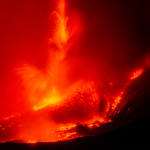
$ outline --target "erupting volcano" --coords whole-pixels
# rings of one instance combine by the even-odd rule
[[[93,23],[88,20],[83,12],[73,8],[74,3],[68,0],[55,0],[50,3],[53,9],[49,15],[47,15],[47,21],[45,26],[49,26],[47,32],[48,32],[41,48],[44,52],[47,58],[41,57],[46,60],[41,66],[33,63],[31,63],[32,58],[37,57],[32,53],[28,62],[27,58],[25,62],[17,61],[11,68],[11,73],[8,73],[6,82],[4,88],[4,94],[8,96],[7,104],[2,102],[4,108],[6,104],[10,113],[3,113],[6,111],[2,111],[0,121],[0,142],[14,141],[31,143],[42,142],[54,142],[72,139],[90,135],[97,135],[104,132],[100,130],[107,124],[111,124],[116,117],[125,116],[134,109],[134,102],[137,108],[138,105],[135,101],[135,95],[140,93],[147,85],[144,81],[144,78],[148,79],[149,71],[149,62],[148,51],[141,59],[139,52],[137,52],[138,57],[135,60],[134,52],[126,51],[128,47],[124,47],[124,45],[131,43],[121,37],[123,34],[118,33],[114,34],[117,25],[110,20],[110,30],[108,31],[103,23],[108,15],[97,14],[93,20],[97,20]],[[114,4],[116,11],[109,9],[114,13],[114,17],[120,9],[118,5]],[[114,43],[120,38],[122,38],[123,42],[116,45]],[[130,53],[133,58],[127,58]],[[117,50],[123,46],[124,50]],[[102,34],[97,37],[97,36],[100,32]],[[100,13],[104,13],[102,9]],[[98,25],[94,25],[97,21]],[[105,38],[108,41],[105,43]],[[87,15],[90,19],[92,17]],[[100,31],[96,30],[102,28]]]

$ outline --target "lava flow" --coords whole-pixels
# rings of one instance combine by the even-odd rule
[[[72,52],[80,42],[79,41],[83,33],[84,20],[83,23],[81,17],[78,12],[78,15],[74,15],[74,20],[67,14],[65,0],[59,0],[54,2],[56,6],[55,10],[50,15],[48,21],[50,25],[51,34],[48,40],[49,54],[47,63],[44,69],[40,69],[32,65],[25,63],[14,69],[15,74],[15,78],[12,82],[14,90],[17,94],[16,98],[26,102],[28,106],[25,110],[18,112],[11,116],[3,118],[0,123],[0,142],[12,141],[32,143],[41,142],[53,142],[71,139],[88,135],[87,132],[79,130],[81,126],[85,128],[85,130],[90,130],[93,128],[101,128],[101,125],[112,122],[114,117],[124,108],[126,102],[123,98],[126,90],[130,84],[144,72],[144,68],[139,69],[132,74],[126,79],[124,84],[120,86],[115,77],[108,77],[106,82],[102,79],[104,79],[105,74],[101,73],[102,75],[100,80],[95,79],[96,73],[93,73],[93,68],[89,65],[92,69],[85,69],[84,71],[89,74],[84,78],[83,77],[85,73],[82,75],[78,74],[78,70],[75,70],[75,75],[70,76],[70,73],[74,68],[70,65],[76,66],[73,60],[77,60],[76,64],[80,63],[85,64],[85,61],[82,61],[82,58],[77,59],[77,56],[70,57],[73,61],[67,58],[71,55],[77,55]],[[82,66],[80,70],[82,73]]]

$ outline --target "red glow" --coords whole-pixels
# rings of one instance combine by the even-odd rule
[[[108,83],[103,82],[103,76],[105,76],[104,69],[99,64],[101,75],[101,79],[97,81],[95,78],[95,72],[93,72],[92,63],[88,66],[81,58],[72,52],[76,48],[76,44],[81,39],[80,34],[83,33],[83,24],[79,15],[74,15],[74,21],[66,12],[65,0],[59,0],[55,2],[56,4],[56,9],[50,14],[48,22],[50,22],[52,29],[52,34],[48,40],[49,50],[49,54],[47,64],[44,69],[27,63],[25,63],[14,69],[15,75],[10,87],[10,91],[16,93],[15,97],[18,101],[16,108],[26,108],[20,112],[8,117],[4,117],[0,123],[0,133],[2,133],[3,138],[0,138],[0,142],[5,142],[11,140],[20,140],[27,143],[46,142],[54,142],[62,140],[66,140],[84,136],[87,134],[83,133],[79,133],[77,129],[80,125],[87,127],[91,130],[96,127],[97,128],[106,123],[112,122],[112,118],[119,110],[118,105],[121,103],[125,88],[118,88],[119,83],[114,79],[108,76]],[[77,63],[86,64],[87,68],[84,70],[82,76],[82,67],[78,70],[75,69]],[[143,71],[141,68],[140,70],[136,71],[130,79],[134,79],[141,75]],[[12,133],[12,138],[7,135],[8,131]],[[70,58],[72,59],[66,59],[71,55],[76,55]],[[83,76],[88,72],[85,78]],[[6,91],[9,91],[9,87]]]

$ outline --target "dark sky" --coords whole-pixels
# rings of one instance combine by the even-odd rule
[[[79,39],[75,46],[74,45],[68,53],[65,60],[68,64],[71,63],[70,68],[69,77],[72,81],[82,79],[82,78],[93,81],[104,82],[104,84],[108,84],[111,79],[115,79],[119,84],[121,89],[125,84],[134,70],[145,67],[147,65],[145,62],[145,58],[149,52],[150,28],[150,4],[148,1],[134,0],[129,1],[121,0],[123,1],[118,0],[112,1],[114,0],[88,1],[76,1],[68,0],[67,14],[72,15],[69,14],[79,13],[82,19],[84,33],[77,39]],[[70,17],[70,19],[74,20],[74,17]]]
[[[80,15],[84,31],[82,35],[78,36],[78,41],[68,52],[64,61],[64,63],[72,63],[69,68],[68,76],[72,82],[83,78],[89,80],[95,80],[99,82],[108,78],[113,78],[117,79],[118,83],[123,84],[125,83],[128,76],[133,70],[139,67],[145,67],[145,55],[149,53],[150,27],[150,2],[145,0],[101,0],[66,0],[67,7],[66,14],[70,20],[74,20],[74,14]],[[50,26],[47,21],[50,14],[53,11],[54,5],[51,0],[50,1],[46,0],[1,0],[0,3],[0,71],[1,69],[0,78],[0,118],[3,116],[8,115],[8,111],[16,112],[20,109],[9,106],[15,102],[15,97],[11,97],[11,94],[6,94],[8,81],[10,83],[11,73],[17,64],[24,62],[37,67],[41,69],[45,66],[48,58],[48,48],[47,43],[50,32]],[[73,76],[75,72],[77,76]]]

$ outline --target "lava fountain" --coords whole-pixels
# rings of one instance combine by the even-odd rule
[[[10,80],[11,80],[6,91],[15,93],[14,98],[22,101],[26,101],[26,104],[23,110],[8,116],[2,118],[0,124],[0,142],[13,141],[32,143],[41,142],[53,142],[71,139],[89,135],[84,131],[79,130],[82,126],[85,130],[89,130],[93,128],[99,129],[104,125],[113,122],[113,119],[120,114],[120,113],[125,107],[129,100],[126,96],[128,87],[138,78],[143,74],[148,66],[142,65],[139,67],[132,67],[128,70],[124,69],[127,74],[122,76],[120,72],[120,77],[113,72],[112,75],[108,75],[114,69],[109,69],[110,66],[105,65],[105,62],[111,57],[105,58],[105,52],[99,57],[101,60],[98,66],[91,68],[95,64],[89,63],[89,58],[80,57],[80,50],[85,46],[78,46],[83,45],[89,40],[83,40],[88,32],[86,28],[84,30],[85,23],[84,16],[78,12],[71,13],[67,12],[69,5],[66,6],[65,0],[57,0],[53,2],[55,5],[55,10],[49,15],[47,24],[50,24],[49,34],[47,42],[48,48],[48,58],[45,66],[41,69],[29,63],[25,63],[21,64],[13,70],[13,74]],[[92,135],[99,134],[94,132]],[[134,91],[134,92],[139,90],[139,88]],[[119,69],[114,67],[115,70]],[[97,71],[98,67],[100,71]],[[14,107],[20,107],[19,105]],[[128,107],[128,113],[130,110]]]

